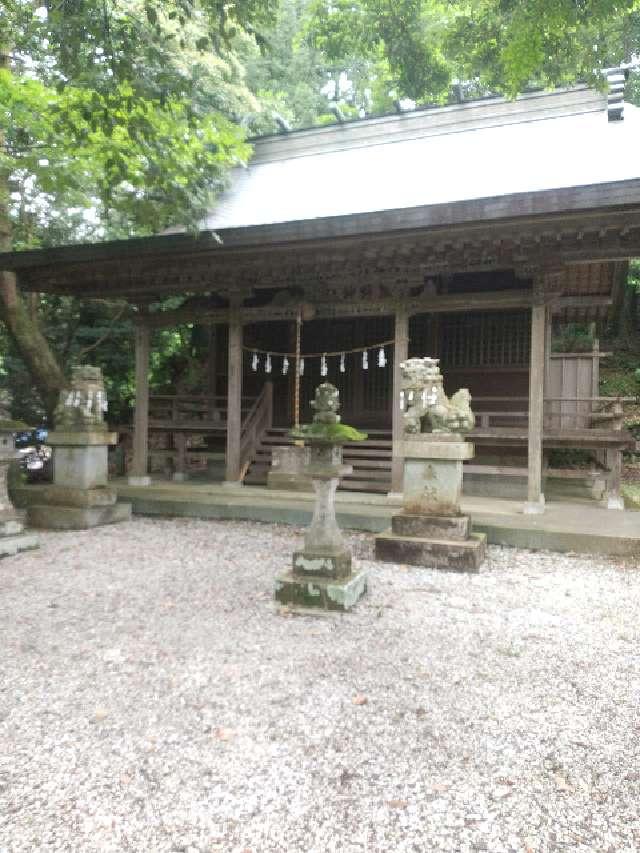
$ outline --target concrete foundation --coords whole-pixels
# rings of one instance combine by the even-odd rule
[[[548,502],[546,515],[526,516],[522,513],[522,502],[497,498],[462,497],[461,512],[473,516],[473,531],[486,533],[489,544],[502,546],[627,557],[640,558],[640,513],[636,510],[612,512],[592,502],[558,501]],[[304,493],[271,490],[261,486],[246,486],[235,491],[216,484],[192,483],[181,485],[158,479],[150,487],[134,488],[123,478],[112,483],[120,499],[132,502],[134,514],[153,517],[181,517],[225,520],[242,520],[303,526],[309,524],[313,510],[313,496]],[[400,512],[401,500],[385,494],[338,492],[336,500],[336,515],[341,528],[373,533],[379,533],[391,528],[392,516]],[[22,486],[16,493],[16,502],[20,505],[35,501],[35,494],[41,486]]]
[[[60,530],[87,529],[101,525],[131,520],[132,504],[124,503],[114,503],[109,506],[79,507],[75,506],[36,505],[29,508],[29,520],[32,527]]]

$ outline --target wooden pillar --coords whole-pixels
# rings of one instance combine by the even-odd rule
[[[391,492],[397,494],[403,491],[403,475],[404,461],[399,452],[399,445],[403,435],[403,414],[400,408],[400,399],[401,377],[400,364],[408,358],[409,336],[409,313],[403,305],[397,309],[395,315],[394,341],[395,339],[393,370],[392,417],[392,477]]]
[[[218,343],[217,326],[214,324],[209,327],[209,341],[207,361],[207,395],[211,398],[209,402],[208,413],[209,418],[213,421],[217,419],[217,403],[216,399],[217,391],[217,347]]]
[[[606,507],[609,509],[620,510],[624,510],[624,500],[621,493],[623,452],[618,448],[611,448],[606,450],[606,464],[609,471],[607,480]]]
[[[239,484],[241,475],[241,461],[240,457],[241,441],[242,415],[241,409],[242,403],[243,341],[243,329],[240,318],[239,309],[231,312],[229,327],[228,354],[228,384],[227,407],[226,452],[226,467],[225,482],[231,484]]]
[[[174,470],[171,478],[176,482],[185,482],[188,478],[186,453],[187,445],[187,436],[181,432],[173,432],[173,446],[175,451],[174,462]]]
[[[524,512],[531,514],[544,512],[545,501],[542,486],[543,440],[544,397],[545,389],[545,345],[548,309],[543,300],[532,306],[529,388],[528,451],[528,492]]]
[[[135,340],[135,399],[134,422],[133,451],[133,461],[132,470],[128,479],[130,485],[146,486],[150,484],[150,478],[148,474],[148,433],[149,411],[149,373],[150,329],[142,317],[136,323]]]
[[[621,492],[622,481],[623,451],[618,447],[606,449],[606,465],[609,470],[606,499],[606,505],[608,509],[624,510],[624,499]],[[619,432],[623,429],[624,423],[624,411],[622,403],[616,402],[613,407],[613,412],[614,418],[612,422],[612,427],[614,431]]]

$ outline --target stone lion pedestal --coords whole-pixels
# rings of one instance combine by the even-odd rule
[[[420,438],[404,440],[401,451],[404,458],[403,511],[392,517],[391,531],[376,536],[375,550],[376,558],[382,561],[469,572],[478,572],[485,558],[486,544],[485,534],[472,533],[470,517],[461,513],[460,506],[463,461],[474,457],[474,447],[457,436],[434,436],[427,440]]]
[[[393,517],[391,531],[376,536],[375,545],[376,558],[382,561],[467,572],[478,572],[486,554],[486,535],[471,532],[471,519],[460,510],[464,461],[474,457],[474,445],[465,441],[461,433],[471,428],[473,421],[468,393],[464,390],[448,400],[442,389],[442,380],[435,359],[412,359],[401,365],[404,384],[405,433],[394,451],[404,459],[403,510]]]
[[[276,578],[275,597],[280,603],[308,607],[318,607],[328,610],[350,610],[367,589],[367,576],[364,571],[354,572],[352,556],[344,540],[335,515],[335,493],[341,477],[351,472],[351,467],[342,463],[342,442],[367,437],[339,423],[338,408],[338,391],[330,383],[323,383],[316,391],[316,397],[312,404],[316,411],[313,424],[300,429],[299,433],[292,433],[292,438],[303,438],[308,447],[308,454],[301,473],[311,481],[316,497],[312,522],[306,533],[303,550],[293,553],[292,570]]]
[[[103,416],[106,406],[106,398],[100,368],[80,367],[73,370],[71,387],[61,392],[60,401],[56,410],[56,430],[49,433],[47,441],[53,448],[54,483],[41,490],[37,503],[28,508],[28,522],[35,527],[54,529],[85,529],[104,524],[129,520],[131,516],[131,504],[117,502],[116,491],[108,487],[108,446],[116,443],[116,435],[107,431]]]

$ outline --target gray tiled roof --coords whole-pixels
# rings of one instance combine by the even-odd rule
[[[640,177],[640,159],[637,154],[640,137],[640,110],[627,105],[623,122],[607,122],[606,97],[581,86],[570,90],[524,96],[511,103],[497,99],[308,130],[255,141],[254,156],[248,168],[235,171],[229,188],[202,225],[207,229],[237,228],[415,207],[636,179]]]

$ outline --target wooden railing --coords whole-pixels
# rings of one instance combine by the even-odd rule
[[[566,397],[560,398],[546,397],[545,401],[544,422],[545,429],[562,431],[563,429],[576,430],[605,429],[620,431],[623,427],[623,403],[636,401],[634,397]],[[472,404],[476,419],[476,429],[526,428],[528,424],[528,397],[473,397]]]
[[[273,423],[273,382],[266,382],[261,393],[252,406],[242,424],[240,444],[240,479],[243,479],[255,454],[256,449],[263,431],[270,428]]]
[[[203,426],[206,424],[207,428],[214,431],[218,428],[223,431],[226,429],[227,413],[227,400],[226,396],[198,395],[155,395],[150,397],[149,404],[149,426],[157,428],[179,426],[183,428]],[[256,403],[257,398],[244,396],[242,400],[242,413],[244,418]]]

